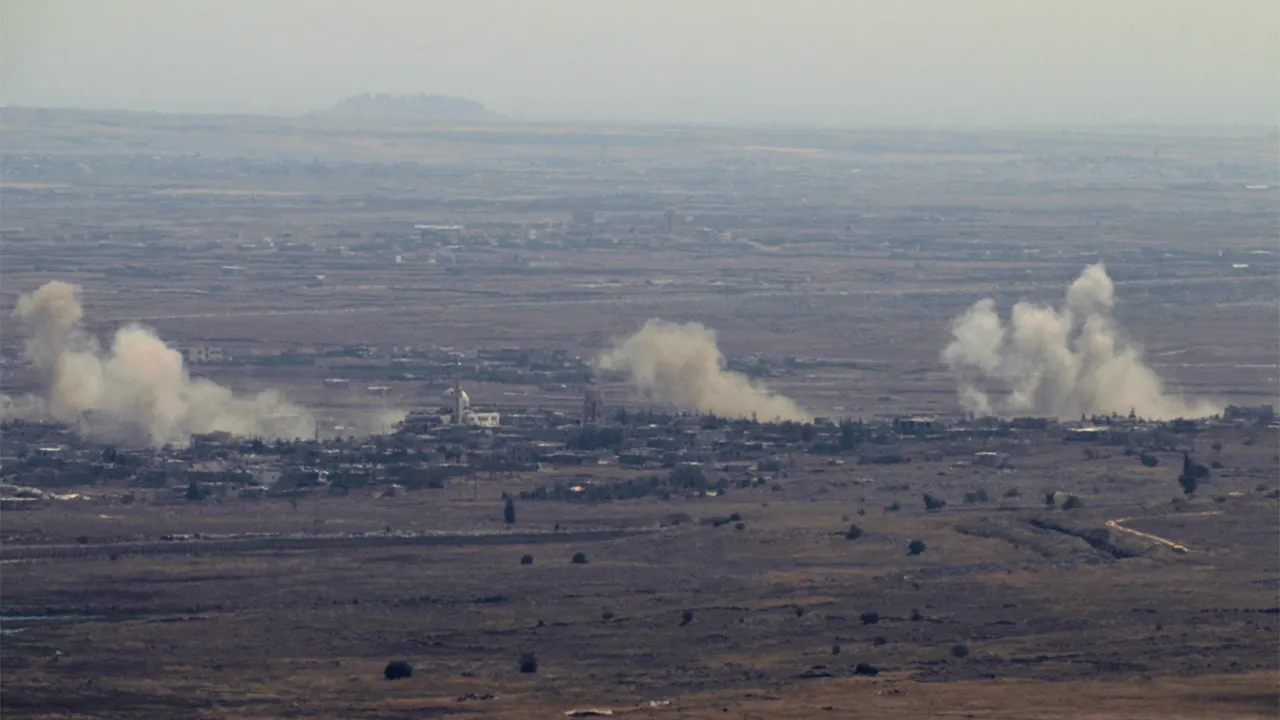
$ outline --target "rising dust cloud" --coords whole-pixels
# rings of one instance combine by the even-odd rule
[[[633,385],[652,401],[732,418],[756,418],[761,421],[785,420],[808,421],[812,418],[791,399],[771,392],[767,387],[739,373],[726,370],[725,358],[718,348],[714,332],[699,323],[672,323],[652,318],[638,331],[599,356],[596,364],[601,368],[625,373]]]
[[[1008,327],[997,314],[994,299],[981,300],[952,322],[953,338],[941,355],[956,379],[962,407],[975,414],[1005,416],[1020,414],[1072,419],[1085,415],[1136,414],[1149,419],[1198,418],[1222,412],[1220,404],[1165,394],[1161,378],[1142,361],[1141,349],[1126,339],[1110,313],[1114,304],[1114,286],[1101,262],[1087,267],[1068,289],[1065,305],[1060,310],[1023,301],[1013,306]],[[986,388],[997,388],[994,396]]]
[[[188,443],[192,434],[221,431],[243,436],[295,438],[310,436],[314,421],[307,411],[284,400],[274,390],[239,398],[231,390],[206,379],[190,377],[180,353],[168,346],[149,329],[133,324],[117,329],[109,349],[103,350],[96,339],[83,329],[79,287],[55,280],[20,298],[12,316],[26,333],[24,356],[43,374],[47,389],[43,397],[0,398],[0,409],[6,417],[66,422],[88,437],[127,442],[141,442],[154,446]]]

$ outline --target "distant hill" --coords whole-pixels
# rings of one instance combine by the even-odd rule
[[[328,108],[312,114],[319,117],[347,119],[444,121],[454,122],[479,121],[486,119],[487,115],[483,104],[469,99],[438,95],[397,95],[365,93],[347,98]]]

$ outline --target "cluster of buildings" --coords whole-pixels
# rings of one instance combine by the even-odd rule
[[[12,421],[0,429],[6,437],[0,463],[0,493],[8,510],[77,496],[75,491],[115,497],[122,501],[178,501],[220,497],[260,498],[360,491],[395,496],[414,489],[442,488],[457,480],[478,481],[504,474],[576,469],[583,480],[574,492],[588,492],[593,478],[617,478],[636,474],[690,471],[718,486],[770,483],[803,456],[819,456],[827,465],[895,463],[960,457],[977,466],[1000,468],[1010,466],[1009,454],[989,451],[990,438],[1106,443],[1175,448],[1204,425],[1275,424],[1272,407],[1232,407],[1223,417],[1199,421],[1147,422],[1135,417],[1097,417],[1067,424],[1042,418],[968,418],[953,422],[931,417],[772,423],[616,408],[607,413],[597,388],[587,385],[579,413],[549,411],[477,412],[455,378],[452,408],[410,414],[393,433],[371,437],[273,441],[217,433],[194,436],[189,446],[158,449],[120,447],[84,439],[66,425]]]

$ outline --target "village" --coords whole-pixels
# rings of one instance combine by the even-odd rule
[[[0,470],[3,510],[27,509],[62,500],[92,497],[129,503],[302,497],[308,495],[361,493],[395,497],[414,491],[516,479],[533,488],[521,493],[522,500],[606,501],[646,496],[714,497],[738,489],[774,486],[799,465],[842,470],[850,466],[945,462],[998,472],[1016,469],[1018,459],[1046,446],[1080,445],[1087,460],[1100,447],[1117,449],[1137,460],[1151,452],[1196,453],[1196,437],[1246,428],[1277,430],[1273,406],[1229,406],[1221,416],[1197,420],[1148,421],[1135,416],[1085,417],[1067,423],[1045,418],[939,417],[817,418],[812,423],[763,421],[620,407],[606,409],[596,386],[584,386],[580,413],[550,410],[477,411],[457,380],[451,407],[411,412],[388,434],[284,440],[235,437],[225,432],[195,435],[187,447],[127,448],[86,439],[67,424],[9,421],[0,430],[6,439]]]

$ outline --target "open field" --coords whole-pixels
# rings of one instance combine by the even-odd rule
[[[1124,417],[1106,442],[1075,443],[1056,422],[1044,430],[962,424],[917,433],[886,418],[923,414],[959,419],[956,382],[939,359],[955,317],[981,298],[1059,303],[1083,266],[1103,260],[1116,286],[1115,320],[1173,392],[1239,406],[1276,403],[1280,367],[1277,138],[499,125],[454,126],[3,109],[2,390],[13,397],[42,388],[9,315],[19,296],[53,279],[82,285],[86,329],[104,341],[121,324],[140,321],[185,355],[192,373],[246,393],[275,388],[316,414],[315,440],[257,445],[221,437],[182,451],[75,438],[65,427],[5,426],[4,482],[51,493],[4,509],[0,561],[0,711],[8,718],[271,718],[563,717],[566,709],[598,707],[637,717],[1269,718],[1280,712],[1277,425],[1230,418],[1181,430]],[[588,359],[654,317],[707,324],[733,367],[789,396],[816,417],[867,419],[865,424],[727,428],[721,419],[679,417],[610,374],[599,379],[610,426],[646,456],[631,466],[580,441]],[[452,382],[464,383],[474,405],[503,411],[498,429],[444,428],[366,440],[342,425],[322,439],[319,421],[446,406]],[[658,487],[690,464],[708,469],[696,488],[613,499],[532,499],[547,488]],[[287,465],[317,467],[328,458],[348,476],[292,478]],[[515,460],[540,442],[577,467]],[[1208,474],[1185,498],[1178,467],[1197,461]],[[463,457],[502,454],[505,435],[520,439],[499,469]],[[390,660],[412,662],[414,676],[390,683],[381,674]],[[614,409],[658,412],[662,422],[614,419]],[[427,470],[462,474],[389,474],[408,457]],[[290,535],[288,541],[235,544],[243,534]],[[537,653],[537,673],[519,672],[520,655]],[[503,524],[504,497],[513,497],[517,523]],[[925,492],[948,503],[926,512]],[[227,492],[205,496],[198,477]],[[1056,492],[1083,505],[1062,510]]]

